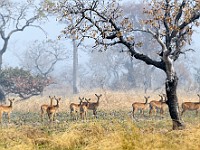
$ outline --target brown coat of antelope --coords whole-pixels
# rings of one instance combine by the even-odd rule
[[[78,114],[80,111],[80,105],[84,99],[84,97],[82,98],[79,97],[80,103],[79,104],[73,103],[70,104],[70,115],[72,120],[78,120]]]
[[[149,115],[151,116],[153,112],[155,116],[156,113],[157,115],[157,110],[159,109],[160,110],[160,114],[163,118],[163,115],[165,111],[167,108],[166,100],[166,96],[164,93],[162,97],[162,95],[158,95],[162,98],[158,101],[154,100],[150,102],[150,108]],[[164,96],[164,100],[163,98]]]
[[[2,121],[2,117],[3,113],[7,113],[8,119],[9,124],[10,122],[10,114],[12,111],[13,107],[13,103],[15,99],[14,98],[12,99],[7,99],[10,101],[10,105],[8,106],[0,105],[0,124]]]
[[[44,114],[48,111],[47,110],[48,107],[53,105],[53,100],[55,96],[53,97],[49,96],[50,100],[50,105],[46,104],[41,105],[41,120],[42,122],[44,118]]]
[[[97,110],[99,106],[99,102],[100,98],[102,95],[102,94],[99,95],[95,94],[95,95],[97,98],[97,102],[89,102],[89,106],[88,109],[93,111],[93,115],[96,119],[97,117]],[[89,98],[89,100],[90,100],[90,99]],[[86,105],[86,102],[85,103]]]
[[[86,99],[85,97],[86,102],[81,101],[80,104],[80,116],[83,121],[86,121],[87,119],[87,114],[90,103],[89,104],[89,99]]]
[[[47,112],[50,122],[56,121],[55,120],[57,111],[59,107],[59,103],[61,100],[61,98],[56,98],[54,95],[54,97],[57,102],[57,104],[55,105],[50,106],[47,108]]]
[[[133,111],[132,114],[134,119],[135,117],[135,113],[139,110],[141,110],[141,112],[143,115],[144,117],[144,110],[145,110],[149,107],[148,100],[150,97],[151,96],[145,97],[147,96],[144,96],[145,100],[145,103],[137,102],[136,102],[132,104]]]
[[[197,95],[199,98],[199,102],[186,102],[182,103],[182,108],[181,117],[186,110],[187,110],[191,111],[196,110],[196,115],[198,115],[198,111],[200,110],[200,96],[198,93]]]

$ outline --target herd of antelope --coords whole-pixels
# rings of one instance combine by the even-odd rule
[[[87,114],[88,110],[92,110],[93,112],[94,117],[97,118],[97,109],[99,105],[99,101],[102,94],[99,95],[95,94],[96,98],[97,96],[97,101],[95,102],[90,102],[91,99],[83,98],[85,97],[81,98],[79,97],[80,102],[78,104],[72,103],[70,105],[70,114],[72,119],[74,120],[78,120],[79,115],[82,120],[87,120]],[[52,122],[56,120],[56,115],[59,108],[59,104],[61,100],[61,98],[56,98],[56,96],[53,97],[49,96],[50,102],[50,104],[45,104],[41,105],[40,110],[41,108],[41,115],[40,113],[42,123],[44,119],[44,115],[47,114],[50,122]],[[7,113],[8,119],[9,124],[10,122],[10,115],[12,111],[13,107],[13,103],[15,99],[7,99],[10,101],[10,105],[6,106],[2,105],[0,105],[0,124],[2,121],[2,117],[3,113]],[[53,105],[53,101],[56,100],[56,105]]]
[[[72,120],[78,120],[79,116],[83,120],[87,120],[87,116],[88,110],[92,110],[93,114],[94,117],[97,118],[97,110],[99,106],[99,101],[102,95],[102,94],[99,95],[95,94],[96,98],[97,96],[97,101],[95,102],[90,102],[90,98],[79,97],[79,103],[71,103],[69,107],[70,111],[70,115]],[[160,96],[160,100],[156,101],[157,100],[153,100],[148,103],[150,96],[146,97],[145,95],[145,103],[138,102],[134,102],[132,105],[133,110],[132,113],[133,118],[135,118],[135,113],[140,110],[142,115],[144,115],[144,111],[149,108],[149,116],[153,115],[157,115],[157,112],[159,112],[162,118],[164,113],[168,107],[166,101],[167,103],[167,99],[165,94],[161,94],[163,95],[158,95]],[[51,122],[55,121],[56,117],[57,111],[59,108],[59,103],[61,100],[61,98],[58,98],[49,96],[50,101],[50,105],[46,104],[41,105],[41,120],[42,122],[44,118],[44,114],[48,113],[47,114],[50,122]],[[181,114],[182,116],[185,111],[196,111],[196,115],[198,115],[198,111],[200,110],[200,96],[198,93],[197,95],[199,98],[199,102],[183,102],[182,104],[182,108]],[[10,115],[12,111],[13,107],[13,103],[15,100],[14,98],[12,99],[8,99],[10,103],[8,106],[0,105],[0,124],[2,121],[2,117],[3,113],[6,113],[8,118],[8,122],[10,123]],[[56,105],[53,105],[53,100],[56,100]]]
[[[132,113],[133,118],[135,118],[135,114],[139,109],[143,115],[144,117],[144,110],[148,109],[149,107],[149,116],[151,116],[153,112],[154,114],[154,115],[158,113],[156,112],[160,112],[160,116],[163,117],[164,112],[166,111],[168,107],[167,103],[167,99],[165,94],[160,95],[159,93],[160,99],[159,101],[153,100],[148,103],[150,96],[146,97],[145,95],[144,99],[145,97],[145,103],[138,102],[134,102],[132,105],[133,110]],[[196,111],[196,115],[198,115],[198,111],[200,110],[200,96],[198,93],[197,95],[199,98],[199,102],[183,102],[181,106],[182,106],[181,116],[182,116],[184,112],[189,110],[190,111]]]

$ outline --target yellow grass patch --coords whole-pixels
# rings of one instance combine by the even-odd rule
[[[187,124],[187,129],[180,131],[171,131],[171,119],[157,120],[140,120],[140,122],[132,122],[127,113],[127,118],[118,118],[115,116],[111,119],[109,118],[93,120],[91,119],[87,122],[80,122],[82,121],[75,122],[67,120],[67,121],[52,125],[46,124],[45,125],[38,123],[39,124],[22,125],[18,126],[14,125],[8,126],[3,125],[0,129],[0,150],[8,149],[11,150],[33,150],[37,149],[50,150],[81,150],[121,150],[125,149],[130,150],[140,150],[144,149],[153,150],[191,150],[195,150],[200,148],[200,126],[196,124],[200,122],[198,117],[192,118],[193,117],[188,118],[195,122],[194,124]],[[85,92],[78,94],[80,95],[66,97],[58,95],[55,96],[62,97],[59,112],[69,112],[69,106],[71,102],[79,103],[78,96],[82,97],[91,98],[91,101],[96,102],[97,98],[95,97],[95,93],[103,95],[100,100],[99,110],[107,112],[114,111],[122,112],[120,110],[127,111],[125,112],[131,111],[131,104],[134,102],[144,102],[144,96],[151,96],[150,100],[159,100],[158,93],[151,92],[145,95],[142,91],[116,92],[98,90],[98,92]],[[25,113],[32,112],[36,112],[40,113],[40,106],[43,104],[48,104],[50,103],[48,95],[41,97],[33,97],[28,100],[15,103],[13,112],[21,112]],[[186,101],[198,101],[198,98],[195,93],[191,94],[178,92],[179,102]]]
[[[184,130],[180,131],[173,131],[169,129],[154,128],[150,122],[145,123],[150,125],[147,126],[149,127],[137,128],[133,122],[129,121],[121,122],[116,119],[111,121],[105,120],[100,120],[96,122],[90,122],[84,123],[80,122],[76,123],[70,123],[69,127],[66,126],[64,131],[59,132],[59,126],[46,127],[49,129],[52,130],[50,134],[48,130],[45,132],[44,128],[27,126],[16,127],[8,128],[4,128],[0,129],[0,149],[7,149],[16,150],[21,149],[25,150],[42,149],[57,150],[55,149],[64,150],[80,149],[89,150],[121,150],[125,149],[132,150],[132,149],[137,150],[146,149],[153,150],[157,149],[158,150],[162,149],[163,150],[175,150],[180,149],[184,150],[195,149],[193,150],[199,149],[200,145],[199,139],[200,135],[200,126],[191,126]]]

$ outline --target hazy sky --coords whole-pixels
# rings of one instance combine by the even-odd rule
[[[31,41],[38,40],[45,40],[47,39],[44,33],[40,30],[36,28],[30,27],[28,28],[26,28],[23,32],[19,32],[13,35],[10,40],[9,43],[7,52],[4,54],[3,61],[3,66],[17,66],[19,65],[19,61],[18,56],[19,58],[23,50],[25,50],[25,49]],[[50,21],[44,24],[42,24],[42,28],[48,33],[48,38],[53,40],[57,39],[58,35],[59,35],[61,30],[64,28],[64,24],[61,24],[57,22],[55,18],[52,18]],[[197,29],[199,30],[195,32],[193,36],[192,48],[193,48],[197,51],[192,54],[192,55],[197,58],[200,54],[200,41],[199,43],[200,37],[200,28]],[[68,48],[71,47],[71,43],[70,43],[66,41],[66,49],[70,49]],[[199,62],[198,61],[200,67],[200,60]]]
[[[14,34],[13,35],[10,40],[9,43],[7,52],[4,55],[3,65],[15,66],[19,64],[18,55],[19,57],[22,52],[22,51],[26,49],[30,43],[35,40],[42,40],[53,39],[53,40],[57,39],[57,38],[64,26],[63,25],[58,23],[55,19],[52,19],[48,22],[44,24],[42,24],[42,28],[48,33],[47,39],[46,36],[43,32],[43,31],[37,28],[31,27],[26,28],[23,32],[18,32]]]

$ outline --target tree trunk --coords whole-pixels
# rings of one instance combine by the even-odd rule
[[[74,37],[73,42],[73,94],[77,94],[78,93],[77,82],[77,76],[78,62],[78,50],[76,42],[76,40]]]
[[[5,95],[0,86],[0,100],[1,104],[3,102],[5,102]]]
[[[184,129],[185,127],[185,126],[182,121],[181,118],[179,108],[178,100],[176,90],[177,90],[178,78],[175,74],[174,76],[174,79],[170,81],[171,80],[167,80],[166,83],[166,89],[167,99],[167,103],[169,108],[169,112],[172,120],[173,126],[173,130],[177,130]]]
[[[0,53],[0,72],[2,68],[2,61],[3,57],[2,59],[3,55],[3,54]]]
[[[5,95],[2,89],[1,90],[1,85],[0,88],[0,102],[5,102]],[[0,71],[1,73],[2,65],[2,59],[3,55],[4,54],[0,53]]]

